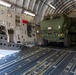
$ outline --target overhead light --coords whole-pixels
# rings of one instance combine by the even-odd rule
[[[54,9],[57,9],[52,5],[50,4],[48,5]]]
[[[36,15],[28,11],[24,11],[24,13],[30,15],[30,16],[34,16]]]
[[[11,4],[8,3],[4,1],[0,0],[0,4],[7,7],[11,7]]]

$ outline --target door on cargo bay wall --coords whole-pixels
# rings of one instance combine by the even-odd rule
[[[8,31],[9,37],[9,42],[14,42],[14,30],[13,29],[9,29]]]

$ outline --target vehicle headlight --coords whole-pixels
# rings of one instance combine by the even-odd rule
[[[58,36],[63,36],[62,32],[61,34],[58,34]]]
[[[63,34],[60,34],[60,36],[63,36]]]

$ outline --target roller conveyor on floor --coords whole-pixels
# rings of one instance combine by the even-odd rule
[[[49,48],[37,47],[32,47],[34,48],[30,48],[24,51],[21,51],[17,53],[5,57],[0,59],[0,75],[75,75],[76,73],[76,52],[74,51],[68,51],[60,49]]]

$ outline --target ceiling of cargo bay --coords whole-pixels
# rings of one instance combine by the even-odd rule
[[[72,12],[73,14],[73,11],[76,15],[75,11],[76,13],[76,0],[3,0],[11,4],[12,5],[11,9],[12,8],[16,11],[21,13],[25,10],[26,10],[35,14],[36,14],[35,18],[37,21],[41,21],[44,17],[45,16],[52,14],[61,13],[68,14]]]

